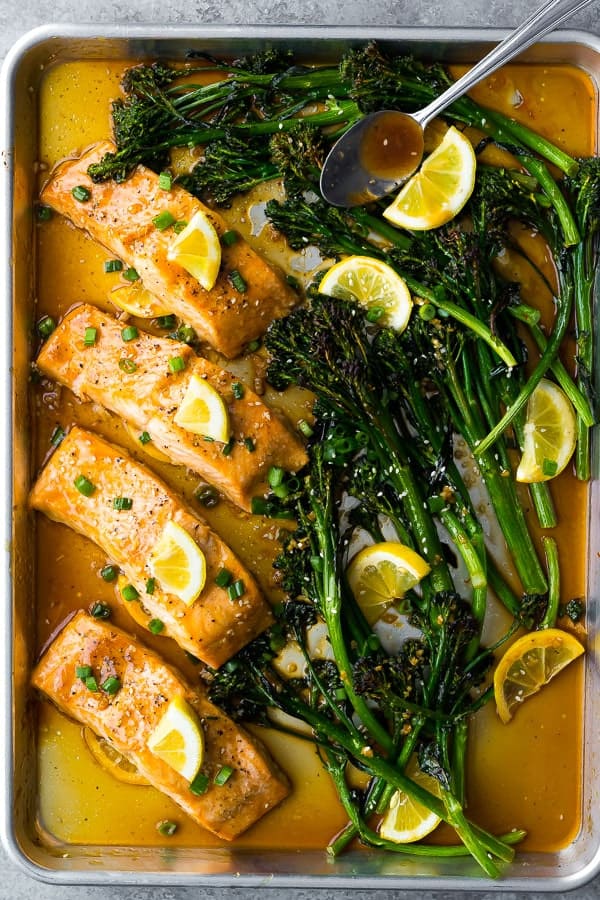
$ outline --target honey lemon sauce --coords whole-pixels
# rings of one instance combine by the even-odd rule
[[[501,725],[491,704],[478,713],[471,727],[469,771],[469,817],[498,834],[517,826],[529,832],[524,847],[530,850],[555,850],[568,844],[580,829],[583,670],[579,661],[523,706],[508,726]],[[120,783],[97,763],[86,746],[81,729],[45,702],[39,702],[38,826],[42,840],[54,844],[156,845],[210,847],[220,841],[195,825],[169,800],[150,787]],[[281,523],[247,515],[223,501],[213,508],[203,508],[194,497],[199,478],[146,454],[122,423],[93,404],[83,404],[65,389],[43,382],[32,393],[36,454],[33,467],[37,469],[47,454],[53,429],[77,422],[126,447],[187,499],[252,570],[269,600],[279,598],[271,569]],[[478,101],[521,119],[575,156],[594,153],[595,94],[588,76],[571,66],[510,66],[492,76],[473,93]],[[48,171],[61,159],[78,154],[93,142],[110,137],[110,101],[117,96],[125,62],[84,61],[64,63],[48,70],[42,83],[39,156],[41,188]],[[246,848],[322,848],[347,820],[311,743],[260,729],[260,734],[292,781],[292,796],[235,843]],[[93,544],[67,529],[38,516],[36,539],[38,582],[38,648],[43,644],[69,612],[100,600],[111,605],[115,624],[135,633],[136,625],[113,601],[114,588],[99,576],[106,559]],[[103,271],[107,253],[57,215],[37,226],[37,318],[46,314],[58,319],[74,305],[85,301],[113,311],[108,294],[120,283],[118,274]],[[551,484],[560,524],[553,533],[560,545],[563,600],[585,595],[585,568],[587,489],[567,471]],[[296,276],[318,264],[318,257],[290,257],[282,240],[262,225],[260,202],[263,196],[239,199],[224,215],[272,263],[289,266]],[[525,300],[551,314],[551,297],[534,269],[507,257],[499,261],[508,277],[521,282]],[[139,635],[194,682],[198,678],[194,666],[172,643],[138,628]],[[283,398],[268,389],[264,397],[296,420],[309,414],[309,401],[299,390]],[[263,385],[264,360],[258,353],[227,364],[250,384]],[[543,247],[525,231],[517,235],[520,244],[543,259]],[[164,838],[156,825],[167,818],[179,826],[173,837]],[[501,627],[504,614],[497,610],[491,617],[490,629]],[[448,840],[449,834],[439,829],[431,839]]]

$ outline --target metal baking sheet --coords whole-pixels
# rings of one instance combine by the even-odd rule
[[[0,729],[0,789],[2,838],[10,856],[27,874],[45,881],[69,884],[168,884],[218,886],[337,887],[400,889],[567,891],[584,884],[600,870],[600,692],[598,619],[600,520],[598,513],[600,486],[594,481],[590,490],[587,588],[589,648],[586,658],[582,828],[573,844],[556,853],[520,853],[497,883],[481,878],[477,865],[466,859],[419,860],[370,851],[353,851],[332,862],[323,851],[243,851],[232,847],[201,850],[178,848],[168,853],[158,847],[51,846],[40,841],[35,829],[36,789],[36,734],[29,680],[34,635],[32,524],[26,501],[31,479],[28,420],[29,339],[34,304],[33,239],[34,168],[37,154],[38,89],[46,68],[61,61],[83,59],[183,59],[187,50],[196,47],[215,55],[238,56],[272,45],[288,47],[316,62],[335,59],[348,47],[373,38],[420,57],[451,62],[474,62],[505,34],[497,30],[249,27],[146,28],[140,27],[91,28],[46,26],[28,33],[13,48],[5,61],[0,82],[0,207],[3,260],[4,327],[0,341],[2,357],[0,468],[4,501],[0,525],[3,551],[1,620],[5,643],[0,668],[3,725]],[[530,49],[523,59],[539,62],[574,64],[589,74],[597,89],[600,83],[600,38],[587,33],[563,31]],[[598,444],[594,448],[594,473],[598,472]]]

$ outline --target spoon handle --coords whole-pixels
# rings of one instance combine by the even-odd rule
[[[484,78],[545,35],[575,13],[587,6],[592,0],[550,0],[539,9],[495,47],[482,59],[427,106],[412,116],[424,127],[432,119]]]

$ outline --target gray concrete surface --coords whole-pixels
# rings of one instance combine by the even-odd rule
[[[4,56],[18,36],[33,27],[46,23],[147,24],[290,24],[324,24],[422,26],[514,27],[539,4],[533,0],[226,0],[66,0],[0,0],[0,58]],[[247,889],[104,887],[66,887],[43,884],[24,876],[0,849],[0,900],[121,900],[216,900],[229,893],[232,900],[245,900],[256,895],[258,891]],[[382,893],[377,891],[286,890],[264,889],[265,900],[335,900],[374,900]],[[575,27],[597,32],[600,28],[600,0],[596,0],[583,12],[574,17],[570,24]],[[525,897],[540,900],[546,895],[537,893],[475,892],[467,895],[474,900],[520,900]],[[458,896],[453,892],[386,892],[389,897],[419,897],[423,900],[447,900]],[[589,900],[600,897],[600,877],[587,886],[569,894],[575,900]]]

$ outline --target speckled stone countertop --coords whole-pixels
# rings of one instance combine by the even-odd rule
[[[18,37],[31,28],[47,23],[166,25],[233,24],[406,26],[465,27],[492,27],[511,28],[527,17],[538,4],[532,0],[228,0],[227,4],[214,0],[171,0],[167,3],[156,0],[20,0],[0,0],[0,57],[4,56]],[[215,900],[229,893],[234,900],[246,900],[259,892],[253,889],[142,887],[68,887],[49,885],[30,879],[0,849],[0,900],[153,900]],[[372,890],[318,890],[265,888],[262,892],[270,900],[351,900],[374,900],[383,892]],[[568,26],[598,33],[599,0],[571,20]],[[464,895],[475,900],[542,898],[545,894],[478,891]],[[410,892],[385,890],[385,895],[396,898],[417,896],[423,900],[452,900],[458,892]],[[600,897],[600,876],[588,885],[569,894],[575,900],[589,900]]]

